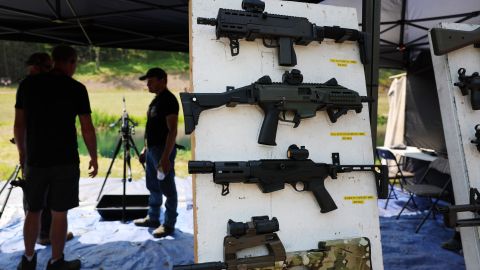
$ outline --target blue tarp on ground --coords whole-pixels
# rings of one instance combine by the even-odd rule
[[[381,237],[384,266],[385,270],[398,270],[413,269],[418,270],[445,269],[460,270],[465,269],[464,259],[462,255],[441,248],[441,243],[451,239],[455,230],[444,227],[442,215],[437,215],[434,220],[431,216],[420,229],[419,233],[415,233],[416,227],[421,221],[422,213],[412,208],[414,207],[408,207],[397,221],[396,217],[409,196],[397,189],[398,200],[390,200],[386,210],[384,209],[385,199],[378,202],[380,215]],[[416,199],[417,204],[423,209],[427,209],[431,205],[428,201],[420,199]],[[410,202],[409,206],[413,206]]]
[[[80,207],[74,209],[69,212],[69,231],[74,232],[75,238],[67,243],[65,249],[66,260],[78,258],[82,261],[82,269],[116,269],[171,269],[171,265],[189,263],[193,262],[193,210],[187,210],[187,198],[182,194],[191,194],[190,180],[177,179],[177,189],[180,194],[179,213],[177,227],[174,237],[167,237],[159,240],[152,237],[152,229],[137,227],[131,223],[123,224],[119,221],[102,221],[97,211],[95,211],[96,199],[103,179],[80,179]],[[23,222],[22,193],[19,188],[14,188],[6,210],[0,221],[0,270],[7,270],[14,269],[24,251],[22,230]],[[37,269],[45,269],[47,261],[51,254],[51,248],[37,245],[38,259]],[[127,194],[148,194],[143,180],[127,182]],[[122,185],[119,179],[109,179],[103,194],[122,194]],[[0,201],[3,201],[5,195],[1,195]]]
[[[67,243],[65,250],[66,259],[79,258],[82,262],[82,269],[170,269],[173,264],[193,263],[193,211],[188,207],[190,199],[191,187],[189,179],[177,179],[177,184],[180,202],[177,229],[174,236],[158,240],[153,238],[149,229],[136,227],[132,223],[110,222],[101,221],[100,217],[94,208],[102,180],[82,179],[80,191],[81,206],[69,212],[69,230],[75,234],[75,238]],[[384,265],[385,270],[410,269],[465,269],[463,257],[459,254],[444,250],[440,246],[441,242],[448,240],[453,234],[453,230],[445,228],[440,216],[434,220],[430,218],[418,234],[414,233],[416,225],[420,222],[420,214],[412,209],[407,209],[404,216],[396,221],[395,216],[408,197],[397,190],[400,199],[390,201],[387,210],[383,209],[385,201],[379,201],[379,206]],[[0,270],[14,270],[23,252],[23,240],[22,229],[23,223],[22,196],[21,189],[15,188],[4,214],[0,220]],[[143,180],[127,183],[127,194],[147,194]],[[38,257],[38,269],[44,269],[51,250],[47,248],[37,245]],[[108,180],[104,194],[122,194],[122,186],[118,179]],[[0,202],[3,202],[5,195],[1,195]]]

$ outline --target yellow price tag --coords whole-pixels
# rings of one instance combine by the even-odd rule
[[[357,64],[358,62],[354,60],[335,59],[330,59],[330,62],[335,63],[337,66],[342,67],[348,67],[349,64]]]
[[[331,131],[330,136],[339,137],[341,137],[341,140],[346,141],[352,141],[354,136],[366,136],[366,133],[364,132],[332,132]]]
[[[352,204],[364,204],[366,200],[372,200],[376,198],[373,196],[345,196],[343,200],[352,201]]]

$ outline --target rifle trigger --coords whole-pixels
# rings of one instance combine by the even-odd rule
[[[238,39],[234,39],[230,38],[229,37],[230,43],[229,47],[230,45],[231,55],[233,56],[237,56],[239,53],[239,41]]]
[[[299,125],[301,121],[301,116],[297,113],[296,113],[293,119],[294,127],[295,128],[297,128]]]
[[[268,43],[267,43],[265,38],[263,38],[262,41],[263,41],[263,45],[267,48],[276,48],[280,46],[278,44],[274,44],[273,40],[271,38],[270,41],[272,42]]]
[[[281,116],[280,121],[282,121],[287,122],[286,117],[286,111],[282,111],[282,115],[281,113],[282,117]]]
[[[300,182],[296,182],[293,184],[292,185],[295,190],[295,191],[300,192],[306,191],[306,186],[304,182],[298,181]]]
[[[229,185],[228,183],[226,184],[222,184],[222,190],[221,195],[224,196],[228,195],[230,193],[229,189]]]

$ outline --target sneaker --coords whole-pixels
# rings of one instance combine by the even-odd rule
[[[37,254],[36,251],[31,261],[27,261],[29,260],[24,256],[26,255],[22,255],[22,259],[20,263],[18,264],[17,269],[18,270],[35,270],[36,268],[37,258]]]
[[[160,222],[157,220],[153,220],[148,217],[144,217],[146,218],[137,219],[133,222],[136,226],[145,227],[156,228],[160,226]]]
[[[37,240],[37,244],[44,245],[42,246],[47,246],[51,244],[51,242],[49,238],[49,236],[45,237],[39,237]],[[66,236],[66,241],[72,240],[74,237],[73,233],[72,232],[68,232]]]
[[[173,235],[175,230],[174,227],[170,227],[165,225],[162,225],[153,231],[153,236],[156,238],[160,238],[165,237],[171,235]]]
[[[454,238],[451,239],[447,241],[442,243],[441,246],[442,248],[451,251],[459,253],[462,249],[462,245],[461,241],[458,240]]]
[[[77,259],[70,261],[68,261],[64,260],[64,256],[62,254],[62,257],[58,260],[53,263],[52,264],[50,259],[46,268],[48,270],[79,270],[81,267],[81,261]]]

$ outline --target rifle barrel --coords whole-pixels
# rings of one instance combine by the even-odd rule
[[[188,170],[190,174],[199,174],[203,173],[204,174],[209,173],[213,173],[214,171],[215,166],[213,162],[207,161],[189,161],[188,164]]]
[[[213,18],[208,18],[198,17],[197,20],[197,24],[207,25],[216,26],[217,24],[217,19]]]
[[[218,261],[220,262],[211,262],[195,264],[183,265],[177,265],[173,266],[172,270],[218,270],[227,269],[227,265],[225,263]]]

